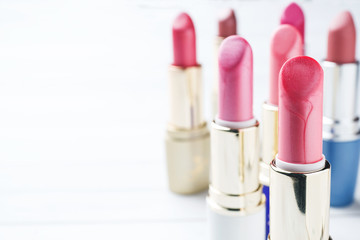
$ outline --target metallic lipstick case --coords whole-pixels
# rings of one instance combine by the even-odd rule
[[[359,99],[360,101],[359,86],[358,63],[337,64],[332,62],[325,61],[322,65],[324,70],[324,127],[323,125],[324,139],[330,139],[338,141],[352,141],[360,138],[359,119]]]
[[[330,164],[326,161],[323,169],[308,173],[294,173],[283,170],[276,166],[276,162],[274,159],[271,164],[270,179],[270,233],[267,240],[327,240],[331,239],[329,235],[329,221],[330,199]]]
[[[169,122],[167,127],[165,144],[166,150],[167,167],[170,190],[176,193],[183,194],[190,194],[199,192],[208,188],[209,180],[210,141],[210,135],[205,121],[203,117],[201,70],[201,66],[183,68],[174,66],[170,66],[169,73],[170,115]]]
[[[264,103],[262,107],[263,111],[262,112],[262,142],[261,153],[262,153],[260,165],[260,181],[264,186],[269,186],[269,182],[270,164],[275,157],[278,151],[278,107],[270,104]]]
[[[352,63],[338,64],[326,61],[322,64],[324,71],[324,91],[323,146],[323,151],[332,166],[331,201],[331,206],[342,207],[350,204],[353,202],[360,155],[360,138],[359,115],[359,64],[356,62]]]
[[[221,126],[213,122],[211,136],[211,172],[210,170],[211,181],[207,201],[209,209],[209,215],[211,239],[237,239],[252,240],[263,239],[265,234],[265,197],[262,193],[262,186],[259,182],[259,125],[258,121],[254,126],[241,129],[233,129]]]

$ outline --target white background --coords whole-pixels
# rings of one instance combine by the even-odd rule
[[[104,239],[108,240],[117,239],[205,239],[206,225],[204,193],[193,196],[180,196],[170,193],[167,188],[163,142],[164,132],[167,119],[167,67],[172,58],[171,41],[171,24],[176,14],[183,10],[188,11],[193,18],[197,29],[198,58],[204,69],[204,87],[206,91],[206,116],[210,121],[210,92],[213,79],[213,47],[216,30],[216,16],[219,9],[230,6],[234,7],[239,21],[239,31],[253,46],[255,65],[255,100],[254,111],[259,116],[261,103],[267,98],[269,39],[279,21],[279,16],[288,1],[243,1],[191,0],[175,1],[165,0],[103,1],[73,0],[62,1],[26,0],[18,1],[2,0],[0,4],[0,239],[68,239]],[[319,60],[325,57],[327,30],[330,21],[341,10],[348,9],[353,12],[357,25],[360,30],[360,1],[335,1],[315,0],[299,2],[306,14],[306,32],[307,54]],[[331,211],[331,233],[334,239],[359,240],[358,232],[360,224],[360,191],[355,204],[349,208]]]

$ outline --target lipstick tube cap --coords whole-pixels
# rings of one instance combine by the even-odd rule
[[[205,122],[204,125],[197,129],[187,130],[180,130],[173,127],[169,126],[167,130],[166,141],[166,153],[168,177],[170,190],[176,193],[183,194],[193,194],[204,190],[208,188],[209,180],[210,141],[210,136]]]

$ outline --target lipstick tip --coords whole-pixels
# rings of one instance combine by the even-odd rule
[[[312,58],[305,56],[299,56],[290,59],[284,64],[280,72],[279,103],[279,131],[279,147],[278,156],[280,160],[290,163],[303,164],[311,164],[322,160],[322,120],[323,116],[322,112],[323,94],[323,72],[322,68],[318,62]]]
[[[299,56],[290,59],[284,64],[280,72],[280,77],[284,91],[290,96],[301,96],[305,98],[311,96],[314,92],[318,90],[320,83],[322,83],[323,71],[321,65],[317,61],[310,57],[306,56]]]
[[[333,20],[330,25],[328,36],[328,45],[327,60],[338,63],[350,63],[355,62],[356,35],[356,30],[354,22],[351,13],[348,11],[344,11],[337,15]]]
[[[252,54],[252,50],[250,44],[243,38],[239,36],[231,36],[227,38],[226,38],[222,44],[221,45],[219,52],[219,64],[221,68],[227,69],[231,69],[237,66],[242,60],[243,56],[247,53]]]
[[[172,29],[173,41],[174,65],[184,67],[197,66],[196,55],[196,38],[194,25],[192,20],[188,14],[183,12],[178,15],[175,19],[173,23]]]
[[[235,13],[233,9],[225,9],[220,12],[218,19],[218,36],[221,37],[225,38],[232,35],[236,35],[237,30],[236,29],[237,27],[236,22],[236,18]]]
[[[280,24],[289,24],[293,26],[298,30],[302,37],[303,41],[304,41],[305,16],[304,15],[303,11],[299,5],[294,2],[292,2],[285,8],[281,16]]]
[[[245,121],[253,119],[252,105],[253,83],[253,58],[251,46],[249,44],[244,38],[235,35],[227,38],[223,41],[219,50],[219,109],[218,116],[221,120],[237,122]]]
[[[184,12],[182,12],[176,17],[173,23],[173,31],[184,31],[190,28],[193,28],[193,24],[192,20],[188,14]]]
[[[297,29],[290,25],[285,24],[287,25],[281,25],[276,31],[272,38],[271,43],[271,50],[274,54],[281,55],[290,55],[295,51],[297,55],[301,55],[301,54],[303,47],[301,36]]]
[[[303,44],[301,36],[297,29],[290,25],[286,24],[284,25],[280,25],[272,37],[270,47],[271,51],[270,56],[270,72],[269,103],[274,105],[278,105],[278,90],[279,74],[280,70],[283,65],[288,59],[296,56],[303,55]]]

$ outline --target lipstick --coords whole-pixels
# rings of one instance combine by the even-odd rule
[[[354,199],[354,195],[360,151],[360,140],[359,117],[358,109],[359,103],[359,64],[355,59],[356,37],[356,32],[354,22],[350,12],[346,11],[339,14],[330,25],[328,36],[328,44],[326,60],[322,64],[324,71],[324,129],[323,136],[324,152],[332,166],[331,199],[331,206],[340,207],[348,205],[352,203]]]
[[[224,9],[219,13],[218,20],[218,33],[215,39],[215,65],[214,70],[215,68],[214,77],[215,75],[214,81],[212,97],[212,108],[213,118],[216,118],[215,117],[218,112],[218,91],[219,81],[218,58],[218,54],[219,48],[223,40],[228,37],[232,35],[236,35],[237,33],[237,23],[235,13],[233,9]]]
[[[299,5],[294,2],[292,2],[285,8],[281,16],[280,23],[281,24],[287,24],[291,25],[297,29],[301,35],[303,43],[305,44],[305,17],[303,11]]]
[[[201,68],[196,59],[196,38],[194,25],[190,17],[185,13],[181,13],[174,21],[172,30],[174,58],[173,63],[169,68],[169,100],[170,110],[169,121],[167,126],[165,143],[166,147],[167,168],[170,190],[176,193],[183,194],[192,194],[207,189],[209,181],[210,138],[206,122],[203,115]]]
[[[319,63],[310,57],[300,56],[289,59],[280,70],[279,79],[279,145],[278,154],[272,162],[270,168],[270,233],[268,239],[277,240],[302,240],[306,239],[329,240],[330,179],[330,166],[322,153],[322,121],[323,99],[323,71]]]
[[[259,123],[254,117],[252,112],[253,102],[253,56],[251,47],[246,40],[238,36],[230,36],[222,42],[219,52],[219,114],[212,123],[211,136],[211,158],[209,195],[207,199],[209,224],[209,234],[211,240],[235,240],[239,239],[248,240],[263,240],[265,233],[265,197],[262,193],[262,186],[259,182]]]
[[[263,138],[261,150],[262,154],[260,165],[260,180],[264,187],[264,193],[269,200],[269,180],[270,164],[278,152],[278,100],[279,96],[278,92],[279,72],[284,63],[289,59],[296,56],[303,55],[303,45],[302,38],[297,29],[290,25],[285,24],[278,27],[271,38],[270,49],[270,54],[269,99],[262,105],[262,136]],[[269,212],[269,201],[266,202],[267,212],[267,217],[266,222],[268,223],[269,220],[268,216]],[[269,224],[267,224],[267,235],[269,230]]]

